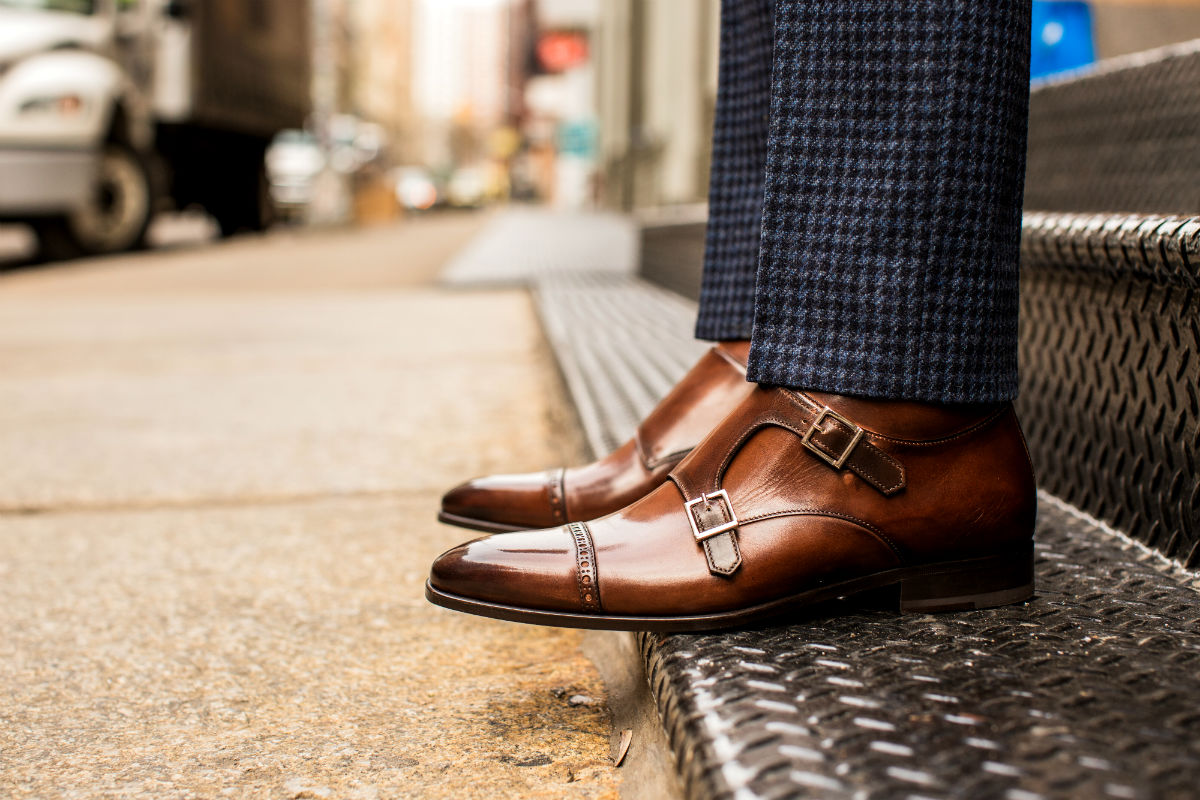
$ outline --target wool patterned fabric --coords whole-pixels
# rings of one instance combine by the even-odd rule
[[[749,377],[758,382],[879,398],[958,402],[1009,400],[1016,394],[1017,268],[1028,90],[1029,0],[829,0],[822,2],[779,0],[775,15],[773,65]],[[723,227],[740,207],[736,198],[754,195],[753,180],[736,187],[714,186],[709,254],[702,306],[700,336],[713,336],[726,322],[736,336],[746,314],[744,265],[751,234],[732,234]],[[723,84],[720,98],[734,105],[717,111],[719,142],[741,142],[737,135],[719,128],[755,95],[759,73],[744,65],[722,72],[741,76],[741,88]],[[714,164],[713,183],[743,180],[752,147],[742,147],[730,167]],[[755,29],[740,13],[763,12],[759,2],[728,0],[725,16],[743,30]],[[759,48],[762,36],[724,44],[722,58]],[[731,157],[718,145],[717,158]]]
[[[721,32],[717,103],[714,123],[712,168],[709,187],[709,217],[706,235],[705,261],[696,331],[698,339],[749,339],[753,321],[769,121],[774,17],[774,0],[723,0],[721,14]]]

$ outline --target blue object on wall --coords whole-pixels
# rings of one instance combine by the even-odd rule
[[[1031,77],[1035,78],[1087,65],[1095,61],[1092,32],[1091,12],[1087,2],[1076,0],[1032,0],[1032,28]]]

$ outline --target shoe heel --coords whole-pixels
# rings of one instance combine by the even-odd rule
[[[1034,593],[1033,551],[1031,545],[1026,551],[1013,555],[994,557],[950,564],[931,566],[927,572],[901,581],[899,606],[902,613],[981,609],[1021,602],[1032,597]]]

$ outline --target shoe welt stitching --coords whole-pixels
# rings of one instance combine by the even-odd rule
[[[581,606],[585,611],[600,612],[601,608],[594,547],[590,533],[585,523],[575,522],[565,526],[574,539],[577,559],[577,584]]]

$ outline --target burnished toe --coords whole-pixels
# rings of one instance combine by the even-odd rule
[[[477,539],[454,548],[439,556],[432,565],[429,581],[431,587],[439,592],[483,602],[553,610],[576,611],[580,606],[579,580],[574,540],[567,530],[557,529],[526,531]]]
[[[522,474],[497,475],[471,480],[452,489],[443,496],[441,514],[443,521],[458,525],[491,532],[502,532],[545,528],[565,522],[561,497],[562,470],[554,470],[549,472]]]

